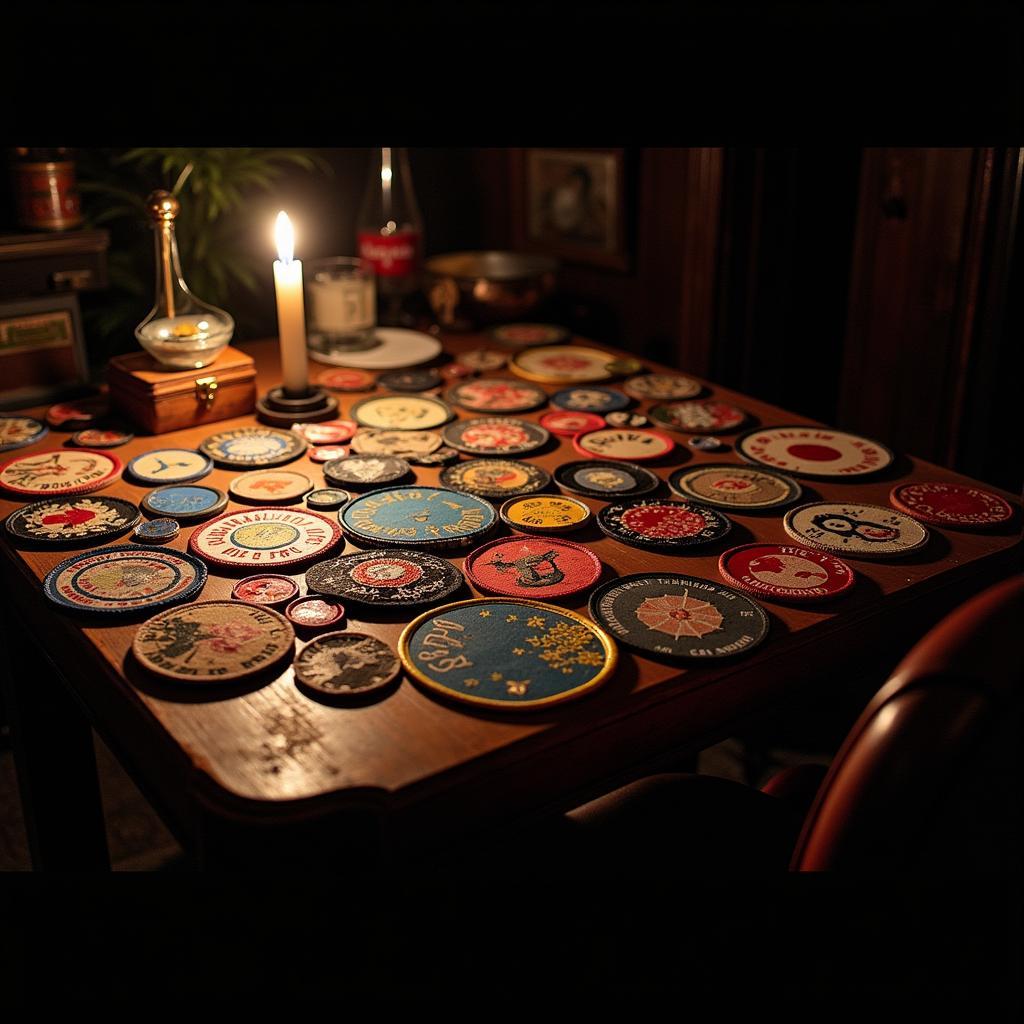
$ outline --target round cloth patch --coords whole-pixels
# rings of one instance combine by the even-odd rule
[[[191,484],[174,484],[158,488],[148,493],[143,499],[142,506],[148,513],[183,520],[189,520],[211,516],[223,510],[227,503],[227,496],[223,491],[210,486]]]
[[[509,348],[521,348],[542,345],[553,345],[567,340],[571,334],[566,328],[554,325],[535,323],[519,323],[498,326],[491,329],[490,335],[493,340]]]
[[[431,431],[387,430],[367,429],[359,432],[352,439],[351,448],[352,452],[365,455],[392,455],[407,459],[431,454],[442,446],[442,440],[438,433]]]
[[[350,494],[343,490],[332,488],[323,488],[311,492],[305,496],[307,507],[319,512],[335,510],[351,498]]]
[[[834,597],[848,590],[854,583],[854,572],[846,563],[831,555],[794,546],[754,543],[733,548],[720,555],[719,570],[726,582],[741,589],[766,598],[798,602],[815,601]]]
[[[386,689],[399,675],[401,668],[399,658],[386,644],[376,638],[364,633],[334,632],[315,638],[297,656],[293,664],[296,681],[300,684],[332,698],[361,697]]]
[[[372,390],[375,386],[374,376],[362,370],[352,369],[335,369],[322,372],[315,382],[321,387],[340,392],[359,392]]]
[[[72,436],[72,442],[80,447],[95,448],[108,448],[117,447],[132,441],[135,435],[126,431],[111,429],[90,428],[75,432]]]
[[[777,508],[797,500],[802,493],[802,489],[796,481],[780,473],[741,465],[725,464],[706,464],[693,468],[676,470],[669,478],[670,489],[685,498],[693,498],[703,503],[740,512],[748,511],[753,512]]]
[[[581,615],[541,602],[512,598],[484,598],[450,604],[422,614],[407,626],[399,639],[399,654],[408,675],[431,691],[467,703],[511,710],[551,705],[581,696],[601,684],[614,670],[617,659],[615,644],[605,631]]]
[[[673,658],[713,660],[750,652],[768,635],[769,621],[763,609],[745,595],[715,582],[678,573],[667,573],[627,575],[603,584],[590,596],[589,609],[591,616],[608,630],[617,641],[640,650]]]
[[[132,545],[119,545],[76,555],[58,564],[45,578],[43,585],[47,597],[56,604],[82,611],[105,613],[127,613],[146,608],[154,608],[193,597],[201,590],[207,579],[207,568],[197,559],[187,554],[163,548],[145,549]]]
[[[510,499],[501,506],[499,514],[503,522],[515,530],[544,533],[558,533],[575,531],[586,525],[593,516],[589,507],[577,499],[554,495],[536,495],[536,496]]]
[[[325,464],[323,470],[326,481],[330,484],[342,487],[348,486],[358,488],[393,483],[406,477],[412,472],[408,462],[401,458],[393,456],[354,455],[343,459],[333,460]]]
[[[709,400],[679,401],[656,405],[650,411],[650,417],[656,422],[671,429],[688,432],[703,432],[712,433],[729,431],[737,428],[747,420],[747,415],[742,409],[724,402]]]
[[[302,473],[282,470],[269,470],[245,473],[233,479],[229,485],[230,494],[238,501],[263,504],[286,504],[298,501],[315,486],[313,481]]]
[[[62,449],[56,451],[17,456],[0,465],[0,486],[13,494],[35,496],[84,494],[104,487],[120,474],[122,467],[120,459],[109,453],[84,449]]]
[[[138,540],[145,543],[165,543],[176,538],[180,532],[180,525],[176,520],[169,518],[159,518],[139,523],[133,530],[133,536]]]
[[[580,387],[561,390],[555,393],[551,398],[552,405],[567,411],[598,413],[602,414],[626,408],[630,403],[630,398],[621,392],[612,388],[593,387],[585,388]]]
[[[634,461],[646,461],[660,458],[670,453],[675,448],[675,443],[670,437],[657,431],[641,429],[605,428],[576,436],[573,440],[573,446],[581,455],[589,455],[616,460]]]
[[[511,495],[532,494],[545,488],[550,482],[551,478],[547,471],[531,463],[513,461],[507,459],[494,458],[471,460],[447,467],[440,474],[440,481],[446,487],[489,498],[506,498]]]
[[[341,538],[340,528],[324,516],[308,510],[269,507],[226,513],[196,528],[189,540],[190,550],[207,561],[220,566],[235,567],[293,565],[326,554]]]
[[[896,508],[921,521],[940,526],[971,529],[986,529],[1001,525],[1011,519],[1014,511],[1012,506],[998,495],[978,488],[939,482],[900,484],[891,491],[889,499]]]
[[[344,617],[344,609],[342,605],[313,596],[295,599],[285,609],[286,617],[296,626],[306,629],[321,629],[334,625]]]
[[[277,606],[284,605],[298,596],[299,587],[289,576],[271,574],[262,574],[246,577],[234,585],[231,595],[234,599],[262,605]]]
[[[858,477],[881,471],[892,463],[895,457],[890,450],[874,441],[848,433],[820,428],[797,425],[776,427],[748,431],[736,440],[736,450],[745,459],[779,470],[813,478]]]
[[[520,381],[485,378],[461,382],[449,389],[445,396],[447,401],[470,411],[501,413],[512,413],[532,410],[547,404],[548,398],[547,393],[534,385]]]
[[[412,395],[393,395],[366,399],[356,403],[350,410],[350,415],[360,426],[386,430],[430,430],[448,422],[454,415],[449,406],[438,399]]]
[[[562,436],[573,436],[580,433],[592,431],[604,428],[605,422],[602,417],[592,413],[565,411],[554,411],[546,414],[540,418],[541,425],[552,433]]]
[[[600,529],[607,535],[626,544],[655,550],[674,551],[716,541],[726,535],[731,528],[731,521],[720,512],[694,502],[639,498],[607,506],[598,513],[597,519]]]
[[[55,429],[74,430],[89,426],[109,413],[109,405],[107,399],[101,396],[85,398],[51,406],[46,415],[49,426]]]
[[[139,663],[151,672],[184,682],[214,683],[235,681],[274,667],[290,655],[294,649],[295,632],[284,615],[270,608],[239,601],[210,601],[194,603],[160,613],[139,627],[131,649]]]
[[[628,395],[636,399],[660,401],[690,399],[701,393],[703,387],[697,380],[681,375],[647,374],[632,378],[624,383],[623,388]]]
[[[628,463],[587,460],[561,464],[555,471],[554,478],[559,486],[574,493],[606,500],[613,498],[635,497],[655,490],[660,484],[659,478],[644,467]]]
[[[308,452],[311,461],[318,463],[326,463],[338,459],[345,458],[348,454],[348,449],[338,445],[325,445],[315,447]]]
[[[538,537],[517,536],[512,538],[501,538],[483,545],[469,554],[464,561],[464,571],[477,587],[485,592],[542,600],[548,600],[566,596],[588,589],[600,578],[602,567],[600,560],[586,547],[558,539]]]
[[[351,439],[358,429],[358,424],[350,420],[336,420],[317,423],[297,423],[292,426],[291,430],[306,441],[310,445],[336,445],[341,444]]]
[[[488,417],[460,421],[449,425],[442,432],[444,443],[468,454],[491,455],[523,454],[541,448],[551,437],[547,430],[533,423],[508,417]]]
[[[505,366],[507,362],[507,356],[499,352],[483,349],[468,351],[457,356],[458,362],[454,365],[462,367],[468,373],[493,372]]]
[[[417,547],[454,547],[467,546],[485,535],[497,524],[497,514],[493,506],[482,498],[442,488],[415,486],[401,486],[381,489],[353,499],[339,510],[338,516],[343,529],[357,543]]]
[[[16,510],[5,520],[8,533],[22,540],[57,545],[72,543],[86,545],[122,534],[133,528],[140,520],[140,509],[131,502],[121,499],[98,497],[41,500]]]
[[[172,448],[154,450],[135,457],[127,463],[127,470],[135,479],[144,483],[156,484],[179,483],[197,480],[209,474],[213,468],[213,460],[195,450]]]
[[[400,371],[392,371],[380,374],[377,381],[380,387],[399,392],[423,392],[439,386],[443,380],[437,369],[411,369]]]
[[[822,502],[801,505],[787,513],[783,521],[784,528],[789,536],[816,549],[851,557],[887,559],[906,555],[923,547],[929,539],[929,531],[913,518],[890,508],[871,504]]]
[[[596,382],[610,379],[612,375],[607,368],[612,359],[611,355],[596,349],[575,345],[556,345],[526,349],[516,353],[510,361],[509,366],[513,373],[528,380],[553,384],[566,384]]]
[[[364,605],[406,608],[438,603],[458,591],[463,583],[463,576],[449,561],[424,552],[398,549],[361,552],[318,563],[306,571],[306,584],[309,591]]]
[[[245,427],[225,431],[209,436],[200,443],[198,450],[219,464],[246,468],[275,466],[291,461],[301,455],[307,449],[306,441],[293,432],[277,430],[265,427]]]
[[[32,417],[8,416],[0,416],[0,452],[17,449],[30,445],[46,436],[49,431],[48,425]]]

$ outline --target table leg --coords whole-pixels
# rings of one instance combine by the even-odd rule
[[[72,698],[52,662],[24,624],[20,622],[9,602],[5,602],[3,623],[5,700],[11,726],[14,756],[30,852],[35,870],[77,872],[110,871],[110,864],[91,728],[84,714]]]

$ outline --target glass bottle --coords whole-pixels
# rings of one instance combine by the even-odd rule
[[[22,227],[34,230],[66,231],[77,227],[83,223],[73,152],[67,148],[39,148],[17,147],[12,151],[10,160],[18,223]]]
[[[376,278],[378,305],[378,323],[385,326],[409,326],[413,320],[409,307],[409,298],[419,289],[423,244],[423,223],[413,186],[406,148],[383,147],[372,150],[367,185],[356,223],[358,256],[372,265]]]
[[[234,326],[233,318],[223,310],[203,302],[191,293],[182,277],[174,226],[174,221],[180,209],[179,200],[167,191],[157,190],[148,197],[147,206],[154,225],[156,274],[155,303],[149,314],[135,329],[135,335],[141,346],[166,367],[180,370],[204,367],[213,362],[232,337]]]

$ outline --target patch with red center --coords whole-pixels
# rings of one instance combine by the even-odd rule
[[[804,425],[772,427],[748,431],[736,440],[736,451],[744,459],[787,473],[820,478],[859,477],[878,472],[891,465],[895,457],[889,449],[875,441],[851,433]]]

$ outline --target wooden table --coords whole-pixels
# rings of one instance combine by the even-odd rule
[[[578,802],[674,755],[693,753],[727,736],[748,720],[797,696],[837,685],[841,670],[889,645],[902,650],[968,595],[1020,568],[1020,516],[1010,529],[981,533],[934,529],[929,546],[911,557],[889,562],[853,561],[860,580],[852,591],[834,604],[801,608],[762,601],[772,623],[769,639],[752,654],[729,664],[693,667],[656,662],[620,647],[620,666],[613,679],[585,699],[531,713],[501,714],[443,703],[408,681],[378,703],[352,709],[323,705],[297,689],[289,668],[272,681],[216,693],[173,685],[143,673],[128,655],[138,622],[87,627],[46,601],[38,581],[69,551],[37,551],[0,544],[11,702],[19,776],[36,868],[86,869],[108,867],[89,728],[92,724],[188,850],[208,867],[326,858],[331,850],[382,862],[432,849],[460,835]],[[752,541],[787,542],[780,515],[736,515],[729,537],[686,558],[626,547],[591,526],[570,538],[590,544],[612,574],[678,569],[716,581],[718,555],[727,547]],[[904,480],[968,481],[947,470],[903,455],[883,475],[865,482],[806,482],[804,500],[851,498],[885,505],[893,483]],[[216,430],[255,423],[251,416],[132,442],[114,451],[124,460],[158,445],[191,447]],[[739,404],[765,425],[814,421],[710,384],[714,396]],[[353,608],[347,628],[365,630],[395,646],[406,617],[383,614],[363,620]],[[664,479],[678,465],[740,460],[735,453],[695,453],[679,434],[680,447],[654,470]],[[280,381],[276,344],[269,340],[242,345],[258,361],[260,392]],[[548,468],[577,457],[568,438],[557,438],[535,461]],[[202,599],[226,599],[236,578],[212,568]],[[140,501],[147,489],[120,479],[99,493]],[[478,334],[445,337],[449,353],[487,344]],[[20,454],[58,448],[70,435],[56,431]],[[291,465],[321,482],[323,467],[304,456]],[[224,489],[237,471],[217,468],[206,480]],[[436,484],[439,470],[418,468],[417,482]],[[564,603],[586,614],[586,593]],[[191,529],[185,526],[171,547],[185,549]],[[343,415],[362,395],[341,395]],[[23,503],[1,499],[3,516]]]

